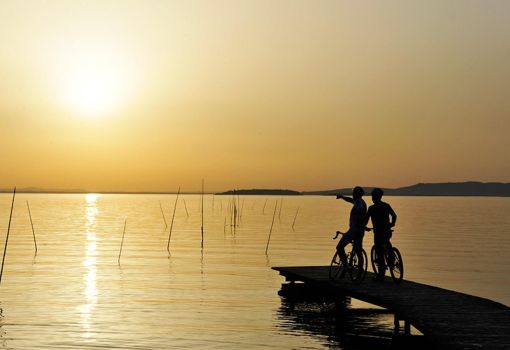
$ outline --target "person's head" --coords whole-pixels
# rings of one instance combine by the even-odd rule
[[[353,190],[352,195],[354,199],[357,199],[362,197],[365,193],[362,187],[358,186],[356,186]]]
[[[374,188],[371,193],[372,197],[372,201],[375,203],[380,202],[384,193],[384,192],[382,189],[378,188]]]

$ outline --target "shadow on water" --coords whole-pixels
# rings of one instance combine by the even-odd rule
[[[348,350],[370,349],[375,350],[392,350],[409,349],[418,350],[432,348],[423,336],[394,336],[393,315],[386,310],[375,308],[355,308],[350,304],[350,300],[338,302],[330,301],[325,302],[311,301],[297,301],[282,297],[281,305],[277,313],[280,327],[290,333],[301,335],[308,335],[318,338],[327,347]]]

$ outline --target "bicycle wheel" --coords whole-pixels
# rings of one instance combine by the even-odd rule
[[[403,278],[404,273],[404,269],[402,257],[398,249],[394,247],[393,247],[391,252],[387,255],[391,254],[391,256],[388,256],[387,263],[390,271],[390,273],[394,282],[399,283]]]
[[[359,253],[351,252],[348,260],[349,266],[349,272],[351,280],[355,282],[359,282],[363,280],[365,274],[365,270],[364,266],[365,264],[366,258],[363,257],[363,252],[362,250],[361,257]],[[365,255],[366,257],[366,252]]]
[[[377,262],[378,256],[377,251],[374,244],[371,249],[371,263],[373,271],[377,276],[379,271],[378,269],[378,265]]]
[[[338,278],[342,278],[345,273],[345,270],[342,262],[338,253],[336,251],[332,259],[329,270],[329,277],[332,281]]]

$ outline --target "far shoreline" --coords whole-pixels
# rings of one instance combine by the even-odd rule
[[[510,183],[503,183],[493,182],[487,183],[471,181],[469,182],[445,183],[420,183],[409,186],[397,188],[383,188],[386,196],[402,196],[433,197],[510,197]],[[335,189],[318,191],[298,191],[286,189],[238,189],[221,192],[210,191],[202,193],[205,195],[231,195],[248,196],[252,195],[265,196],[333,196],[338,194],[347,195],[351,195],[352,188],[339,188]],[[47,189],[32,187],[17,189],[16,193],[33,194],[86,194],[90,193],[105,194],[135,194],[158,195],[174,195],[178,192],[172,191],[94,191],[80,189]],[[179,193],[183,195],[198,195],[202,194],[201,192],[191,191]],[[363,186],[367,196],[371,191],[375,187],[369,186]],[[12,189],[5,189],[0,189],[0,193],[12,193]]]

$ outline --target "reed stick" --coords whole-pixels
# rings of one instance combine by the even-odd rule
[[[279,220],[281,220],[281,213],[283,205],[283,199],[284,201],[283,195],[281,198],[279,212]]]
[[[263,209],[262,212],[264,216],[265,214],[265,208],[268,200],[267,197],[264,203]]]
[[[267,243],[265,251],[266,256],[267,254],[267,253],[271,236],[272,231],[274,223],[275,216],[277,207],[278,205],[278,201],[276,201],[273,216],[272,223],[270,229]]]
[[[3,255],[2,263],[0,273],[0,285],[2,279],[4,266],[7,248],[8,246],[8,242],[11,224],[14,204],[16,192],[16,187],[14,187],[12,200],[10,214],[7,233],[6,238]]]
[[[177,192],[177,194],[176,199],[174,205],[173,213],[170,227],[169,231],[169,235],[168,239],[167,248],[168,253],[170,254],[170,249],[169,249],[172,232],[173,225],[175,216],[176,208],[177,205],[180,192],[180,185]]]
[[[235,231],[235,228],[238,224],[238,220],[237,222],[238,216],[238,207],[236,203],[235,193],[233,196],[233,215],[234,229]]]
[[[127,218],[126,217],[124,224],[123,234],[122,237],[121,244],[119,252],[118,260],[118,264],[120,265],[121,253],[122,253],[123,245],[125,234],[127,222]]]
[[[239,224],[241,211],[240,213],[241,206],[240,203],[240,192],[238,189],[237,196],[237,209],[238,207],[237,213],[238,217],[237,218],[238,226]]]
[[[292,228],[294,231],[294,226],[296,221],[296,217],[297,218],[300,207],[298,205],[298,208],[297,208],[295,216],[293,221]]]
[[[35,232],[33,224],[32,215],[31,217],[31,212],[28,201],[26,201],[27,206],[30,220],[33,236],[34,243],[35,247],[35,251],[37,255],[38,248],[37,245]]]
[[[204,240],[204,212],[203,208],[204,190],[204,181],[202,178],[202,182],[201,201],[201,247],[203,250]]]
[[[189,216],[189,214],[186,203],[184,197],[183,199],[184,205],[187,216],[188,218]]]
[[[165,230],[168,227],[166,219],[164,213],[161,202],[160,200],[159,203],[161,212],[165,225]]]
[[[227,209],[229,216],[230,224],[230,228],[232,232],[232,205],[231,201],[229,201],[228,206],[228,211]]]

